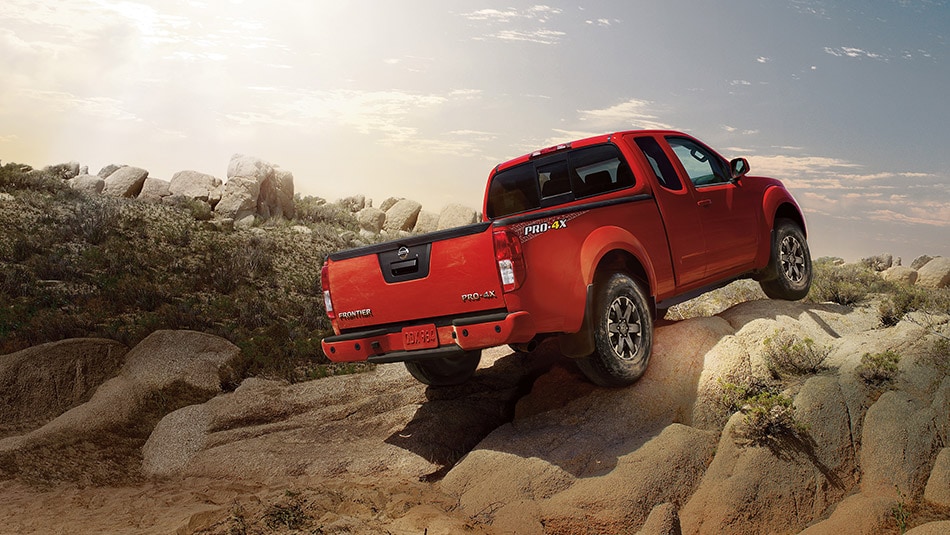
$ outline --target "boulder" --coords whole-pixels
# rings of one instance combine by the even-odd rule
[[[380,203],[379,209],[385,212],[403,198],[389,197]]]
[[[917,497],[923,493],[932,464],[940,446],[940,440],[935,423],[935,410],[929,405],[923,406],[910,395],[902,391],[887,391],[867,411],[861,437],[861,451],[860,455],[862,475],[861,488],[862,492],[869,495],[878,494],[894,496],[897,490],[911,497]]]
[[[412,231],[415,233],[426,233],[435,231],[438,229],[439,219],[439,215],[428,211],[422,210],[419,214],[415,225]]]
[[[736,439],[736,431],[746,417],[740,411],[732,416],[723,431],[713,460],[706,472],[699,487],[679,513],[684,533],[759,533],[792,532],[803,528],[818,518],[850,492],[857,480],[857,470],[846,405],[836,379],[832,377],[815,377],[808,380],[795,400],[796,418],[808,432],[788,428],[777,435],[761,437],[761,441],[751,445],[738,445]],[[734,524],[737,517],[742,518],[741,527]],[[761,508],[755,504],[769,504]]]
[[[229,163],[227,174],[228,179],[224,186],[215,209],[225,216],[234,218],[237,226],[242,227],[253,221],[253,216],[257,215],[264,218],[279,217],[292,218],[295,213],[293,175],[289,171],[283,170],[257,157],[235,154]],[[217,195],[213,189],[209,191],[209,201],[214,204],[213,198]]]
[[[81,174],[68,182],[69,186],[77,190],[93,194],[101,194],[105,186],[105,180],[95,175]]]
[[[180,195],[189,198],[206,202],[210,204],[212,193],[222,184],[221,180],[211,175],[188,170],[176,172],[173,176],[169,185],[169,192],[173,195]]]
[[[199,332],[159,330],[148,336],[128,352],[118,375],[102,383],[88,401],[69,410],[41,427],[23,435],[0,439],[0,477],[21,474],[44,481],[72,480],[93,484],[106,484],[124,480],[138,473],[137,453],[160,417],[181,407],[205,401],[220,393],[224,384],[234,381],[234,366],[241,351],[238,347],[224,339]]]
[[[440,230],[459,227],[475,223],[477,222],[477,212],[470,208],[457,204],[450,204],[443,208],[440,214],[437,227]]]
[[[171,195],[169,181],[161,179],[148,177],[145,181],[141,190],[138,196],[138,199],[149,202],[159,202]]]
[[[41,426],[64,412],[89,400],[97,387],[117,373],[124,361],[128,348],[119,342],[103,339],[82,338],[65,340],[38,345],[10,354],[0,356],[0,406],[5,407],[0,413],[0,437],[8,433],[4,431],[24,431]]]
[[[366,477],[376,482],[391,476],[401,481],[416,481],[454,464],[461,455],[502,422],[513,399],[520,393],[518,385],[533,362],[529,359],[507,357],[508,351],[486,350],[475,380],[458,388],[429,390],[412,378],[401,364],[377,366],[373,371],[288,385],[258,378],[247,378],[234,392],[219,396],[203,404],[183,408],[162,418],[143,449],[144,469],[147,474],[226,478],[322,477],[345,481]],[[301,455],[301,451],[321,451],[320,455]]]
[[[14,196],[11,194],[4,192],[0,192],[0,202],[8,202],[12,203],[16,200]]]
[[[109,164],[104,167],[100,169],[100,171],[96,174],[101,178],[106,179],[113,173],[120,168],[126,166],[124,165],[113,164]]]
[[[898,504],[893,498],[882,496],[870,496],[859,493],[843,499],[828,518],[812,525],[801,531],[798,535],[830,535],[853,534],[876,534],[883,533],[894,526],[893,508]]]
[[[371,205],[367,205],[366,199],[364,195],[356,195],[340,199],[337,203],[343,208],[351,212],[356,213]]]
[[[672,503],[664,503],[654,507],[643,526],[637,533],[637,535],[682,535],[680,523],[676,508]]]
[[[905,535],[945,535],[950,532],[950,520],[944,520],[940,521],[935,521],[920,525],[906,532]]]
[[[950,447],[943,447],[938,454],[926,486],[924,493],[924,499],[933,504],[943,507],[950,507]]]
[[[382,229],[386,219],[386,213],[376,208],[368,207],[360,210],[356,215],[360,228],[374,234],[378,234]]]
[[[264,179],[261,183],[260,195],[258,201],[258,215],[266,219],[274,217],[293,218],[295,214],[294,195],[294,178],[291,172],[275,166],[273,177]]]
[[[911,268],[902,266],[894,266],[882,272],[884,280],[910,286],[916,283],[918,275],[917,271]]]
[[[105,185],[102,193],[109,196],[133,198],[138,196],[148,175],[148,171],[141,168],[130,166],[124,166],[111,173],[105,180]]]
[[[915,270],[918,270],[934,258],[928,255],[921,255],[914,259],[910,267]]]
[[[271,164],[257,157],[238,154],[234,154],[229,162],[227,173],[228,180],[237,177],[255,178],[260,182],[274,177],[274,166]]]
[[[225,183],[221,198],[215,208],[215,212],[221,216],[234,219],[237,227],[239,222],[245,221],[249,218],[252,224],[257,211],[257,201],[260,191],[260,184],[254,177],[232,177]]]
[[[881,272],[893,266],[893,255],[885,253],[861,259],[861,264],[877,272]]]
[[[918,275],[917,284],[921,286],[932,288],[945,288],[950,286],[950,257],[936,257],[927,263],[918,270]]]
[[[587,382],[573,364],[560,358],[556,345],[545,344],[530,354],[534,359],[549,352],[557,360],[553,369],[535,381],[529,394],[518,403],[513,421],[496,429],[448,473],[441,483],[442,489],[458,499],[462,512],[472,515],[495,508],[492,525],[502,533],[629,533],[642,524],[656,505],[667,503],[684,503],[697,485],[714,450],[718,433],[703,431],[678,423],[689,419],[705,354],[720,337],[719,330],[725,322],[717,318],[702,318],[660,327],[655,332],[653,357],[645,374],[631,389],[599,389]],[[678,342],[693,341],[686,349]]]
[[[420,203],[408,199],[404,199],[397,202],[386,211],[386,220],[384,224],[384,229],[391,232],[402,231],[411,231],[415,225],[422,207]]]

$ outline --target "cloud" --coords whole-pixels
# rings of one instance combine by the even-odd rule
[[[843,169],[852,169],[861,167],[861,165],[835,158],[816,156],[768,155],[757,155],[750,159],[757,170],[761,169],[763,173],[779,176],[787,176],[825,174],[832,172],[838,172]]]
[[[653,102],[637,99],[631,99],[604,109],[578,110],[580,120],[599,125],[606,129],[615,129],[619,130],[633,128],[656,129],[673,129],[669,124],[660,121],[650,110]]]
[[[543,5],[536,5],[526,9],[509,8],[504,10],[492,9],[483,9],[461,15],[471,21],[484,22],[489,26],[489,31],[482,36],[474,38],[478,40],[493,39],[502,41],[525,42],[547,45],[557,44],[566,33],[562,31],[549,29],[545,26],[551,19],[564,13],[561,9]],[[513,28],[497,28],[501,25],[516,27]]]
[[[829,54],[836,57],[861,58],[866,58],[884,61],[888,61],[887,57],[883,55],[867,51],[859,48],[851,47],[837,47],[835,48],[829,47],[824,48],[825,53]]]

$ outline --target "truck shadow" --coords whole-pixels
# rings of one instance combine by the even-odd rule
[[[700,400],[700,378],[707,366],[721,367],[716,373],[730,373],[719,364],[707,362],[714,347],[756,319],[778,320],[784,317],[800,322],[810,322],[833,338],[841,338],[829,316],[847,314],[851,310],[837,305],[792,303],[766,300],[741,304],[717,316],[656,323],[653,353],[647,373],[634,385],[617,389],[600,388],[590,384],[571,361],[559,354],[555,341],[547,342],[530,354],[510,354],[498,359],[492,366],[479,370],[470,382],[456,387],[426,389],[427,402],[419,406],[411,421],[402,429],[394,433],[385,441],[412,452],[441,467],[422,479],[432,481],[441,479],[454,465],[475,448],[513,455],[523,459],[540,459],[578,478],[601,476],[614,470],[621,459],[635,453],[673,424],[693,425],[695,404],[709,402],[708,395]]]

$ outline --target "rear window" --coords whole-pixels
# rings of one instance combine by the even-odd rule
[[[490,218],[496,218],[543,207],[547,207],[631,186],[636,182],[632,172],[616,145],[606,144],[573,150],[565,154],[559,153],[522,164],[494,175],[490,188],[486,215]]]

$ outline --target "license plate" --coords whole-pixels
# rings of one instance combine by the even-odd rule
[[[435,348],[439,346],[437,333],[435,325],[425,325],[421,326],[406,327],[402,331],[404,346],[405,350],[409,351],[422,349]]]

